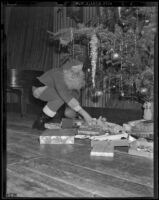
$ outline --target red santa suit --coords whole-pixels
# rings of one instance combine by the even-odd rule
[[[34,88],[33,93],[34,97],[38,98],[43,101],[47,102],[46,106],[43,108],[43,112],[49,116],[52,117],[56,114],[57,110],[65,103],[73,110],[76,112],[81,108],[78,100],[80,95],[80,89],[84,84],[84,79],[80,81],[81,87],[77,82],[77,86],[76,83],[76,78],[74,78],[74,86],[73,83],[71,87],[69,87],[71,80],[67,80],[65,73],[66,71],[71,69],[72,66],[80,66],[82,63],[78,61],[67,62],[62,68],[54,69],[52,69],[48,71],[41,76],[36,78],[45,85],[44,87]],[[36,91],[38,90],[40,91],[39,95],[36,96]]]

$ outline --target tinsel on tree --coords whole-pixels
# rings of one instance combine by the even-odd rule
[[[88,24],[79,23],[77,28],[71,27],[67,29],[61,29],[56,33],[48,32],[53,40],[59,42],[60,51],[65,51],[66,55],[63,62],[70,57],[77,57],[86,56],[88,61],[86,67],[87,84],[92,92],[94,94],[101,95],[105,91],[115,90],[123,97],[130,97],[139,101],[140,97],[145,101],[149,101],[153,100],[154,74],[154,39],[157,28],[156,24],[157,18],[157,12],[156,7],[99,7],[97,10],[97,16],[91,20]],[[86,53],[82,53],[84,47],[86,49]]]

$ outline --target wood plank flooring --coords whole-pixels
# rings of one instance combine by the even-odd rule
[[[28,116],[24,118],[21,118],[17,115],[12,115],[8,114],[7,119],[7,193],[8,195],[12,193],[19,197],[153,197],[153,161],[147,158],[131,156],[126,153],[116,152],[114,158],[96,158],[90,157],[91,146],[89,140],[77,140],[75,145],[39,145],[39,139],[40,131],[31,130],[32,123],[35,118],[32,116]]]

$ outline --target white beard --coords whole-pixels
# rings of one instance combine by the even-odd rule
[[[67,86],[70,90],[79,90],[83,87],[85,86],[85,76],[83,71],[81,70],[77,72],[74,72],[73,69],[68,69],[70,70],[65,70],[63,71],[64,75],[64,80]]]

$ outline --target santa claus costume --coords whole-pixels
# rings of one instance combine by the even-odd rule
[[[42,130],[45,129],[44,124],[49,121],[56,116],[58,111],[66,105],[65,114],[66,117],[70,117],[72,118],[76,116],[76,114],[81,108],[80,104],[78,100],[80,96],[80,90],[85,84],[84,74],[82,70],[83,65],[84,64],[79,61],[75,60],[68,60],[62,67],[58,68],[52,69],[46,72],[41,76],[36,78],[36,82],[33,86],[32,88],[33,94],[34,97],[43,101],[47,102],[43,109],[41,114],[40,115],[36,120],[33,125],[33,129],[34,128]],[[90,118],[89,114],[88,115]]]

